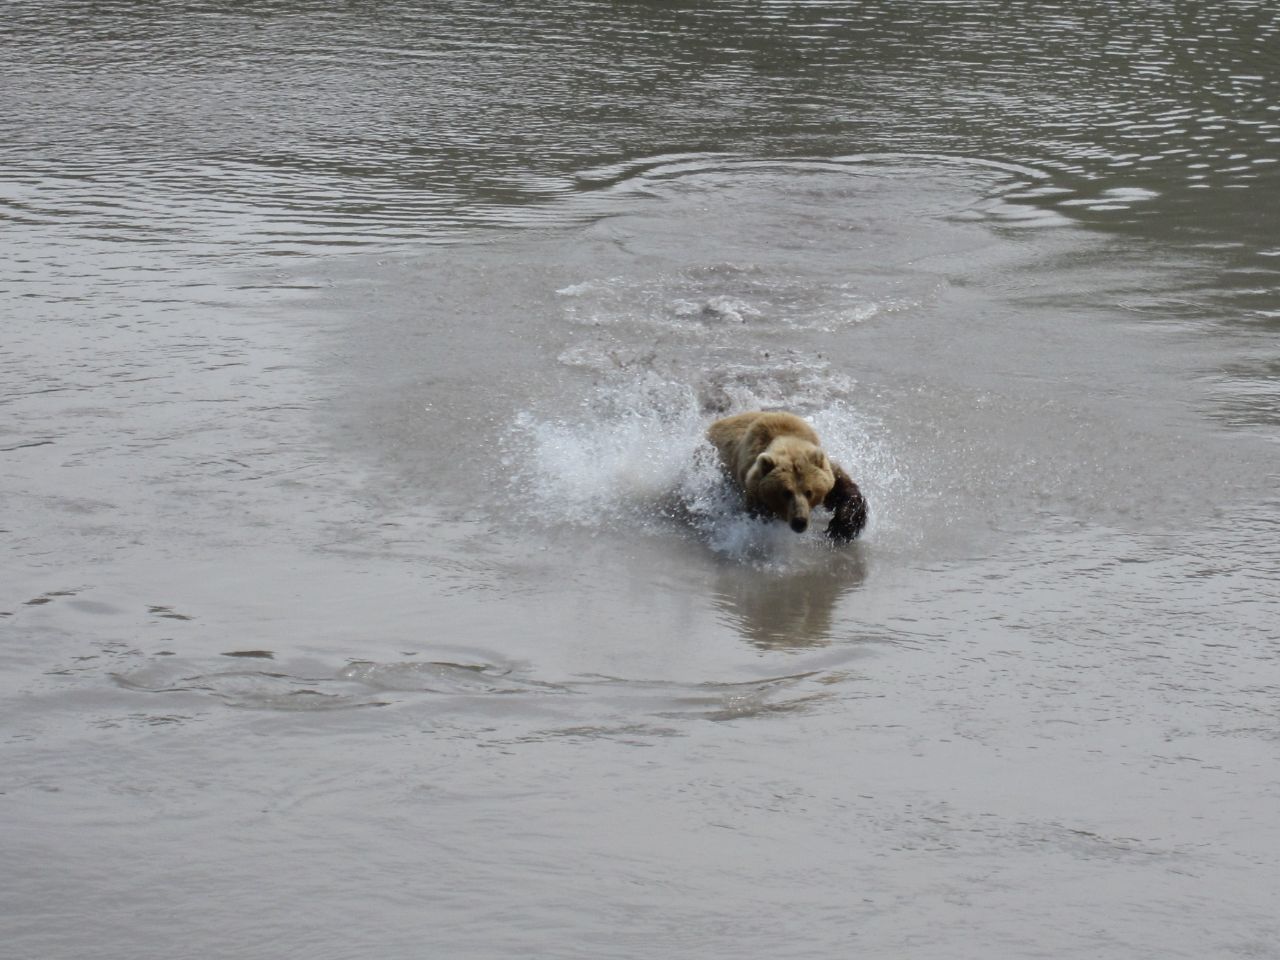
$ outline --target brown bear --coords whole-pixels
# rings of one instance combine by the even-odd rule
[[[756,411],[730,416],[713,422],[706,433],[719,455],[724,469],[744,495],[747,508],[752,514],[786,521],[796,533],[807,530],[811,509],[821,504],[834,513],[825,532],[832,539],[844,543],[856,537],[866,524],[867,503],[853,480],[827,457],[813,428],[805,421],[792,413]]]

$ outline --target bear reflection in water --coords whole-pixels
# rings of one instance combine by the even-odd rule
[[[833,511],[826,532],[833,541],[846,542],[855,538],[866,524],[867,504],[857,485],[840,466],[833,463],[822,448],[818,436],[808,423],[792,413],[756,411],[721,418],[710,425],[706,435],[719,454],[722,467],[742,494],[748,511],[753,514],[785,521],[797,534],[807,530],[812,509],[821,505]]]
[[[824,646],[834,639],[832,628],[835,608],[842,597],[859,586],[865,578],[864,560],[860,552],[847,552],[832,553],[833,564],[788,572],[743,565],[725,566],[718,577],[713,601],[723,614],[727,622],[749,642],[762,649],[780,649]]]

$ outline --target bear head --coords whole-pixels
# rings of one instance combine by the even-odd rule
[[[748,471],[744,483],[749,507],[756,512],[786,521],[795,532],[804,532],[808,525],[811,509],[823,503],[835,484],[834,470],[820,447],[799,438],[785,436],[776,438],[756,459]]]

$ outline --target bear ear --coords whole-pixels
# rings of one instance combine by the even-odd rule
[[[775,461],[768,453],[762,453],[756,458],[755,465],[759,472],[760,476],[764,476],[773,470],[776,465]]]

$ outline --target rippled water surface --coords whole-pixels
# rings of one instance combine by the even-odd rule
[[[1280,17],[1271,3],[592,3],[14,3],[0,13],[0,324],[0,710],[3,940],[14,957],[392,957],[1280,957],[1280,833],[1273,811],[1280,784],[1280,459]],[[803,412],[869,495],[872,523],[849,549],[751,521],[736,510],[700,438],[715,415],[764,405]]]

